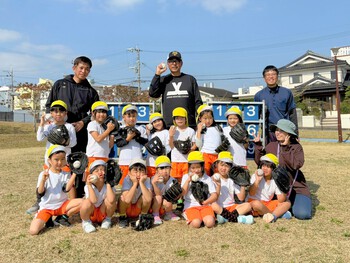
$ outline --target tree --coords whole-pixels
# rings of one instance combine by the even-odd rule
[[[138,94],[138,90],[136,87],[128,86],[116,85],[114,85],[110,87],[105,87],[103,88],[103,92],[100,93],[100,99],[101,101],[110,102],[149,102],[150,98],[148,94],[148,91],[142,91]]]

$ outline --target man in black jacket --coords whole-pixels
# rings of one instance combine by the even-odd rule
[[[155,98],[162,96],[162,107],[164,120],[168,129],[173,124],[172,115],[173,108],[182,107],[186,109],[188,113],[188,120],[189,126],[195,129],[196,127],[195,113],[199,106],[203,104],[196,79],[192,76],[181,72],[181,70],[183,63],[181,54],[175,50],[169,53],[166,66],[164,62],[157,66],[155,75],[152,80],[150,85],[149,92],[150,97]],[[166,71],[168,66],[171,73],[163,77],[159,76]]]

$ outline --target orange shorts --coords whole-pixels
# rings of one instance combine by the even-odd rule
[[[70,174],[71,171],[68,165],[68,164],[62,168],[62,171],[67,172],[69,172]],[[49,169],[49,168],[45,163],[43,166],[44,171],[45,170]]]
[[[122,177],[119,183],[121,186],[123,182],[123,181],[128,174],[129,170],[129,166],[127,165],[121,165],[119,166],[122,172]]]
[[[101,157],[88,157],[88,165],[86,169],[85,174],[86,178],[90,173],[89,170],[90,164],[96,160],[102,160],[106,162],[107,162],[109,158]]]
[[[127,208],[126,213],[127,217],[133,218],[138,217],[141,213],[141,208],[137,206],[137,203],[133,204],[132,204]]]
[[[181,182],[181,178],[183,177],[183,175],[188,173],[188,163],[186,162],[172,162],[171,167],[171,176],[179,181],[180,180]]]
[[[203,153],[204,161],[205,161],[204,168],[205,172],[208,176],[212,176],[213,172],[212,174],[211,168],[213,163],[217,160],[218,156],[218,154]]]
[[[105,219],[107,215],[106,213],[102,213],[100,209],[100,207],[95,207],[93,213],[90,217],[90,220],[95,223],[100,223]]]
[[[276,208],[278,206],[279,202],[278,200],[274,200],[266,201],[260,200],[260,202],[266,206],[270,212],[273,212]],[[258,212],[254,211],[253,212],[253,216],[259,216]],[[254,199],[249,199],[248,202],[250,202],[254,201]]]
[[[151,166],[147,166],[147,175],[150,179],[154,174],[155,176],[156,171],[156,167]]]
[[[234,205],[226,207],[225,207],[229,212],[233,212],[236,208],[238,205],[239,204],[234,204]]]
[[[211,216],[214,217],[214,212],[211,206],[205,205],[207,206],[201,206],[191,207],[185,210],[185,212],[187,219],[187,224],[189,224],[195,219],[199,219],[203,222],[203,218],[207,216]]]
[[[60,208],[54,210],[50,209],[45,209],[38,211],[36,215],[35,214],[35,218],[43,220],[45,222],[47,222],[51,216],[57,216],[62,215],[66,213],[66,208],[70,201],[71,200],[68,200],[64,202]]]

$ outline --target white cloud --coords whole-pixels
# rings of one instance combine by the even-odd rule
[[[145,1],[143,0],[106,0],[105,3],[108,7],[115,8],[119,8],[124,9],[132,7],[141,3]]]
[[[179,0],[184,4],[193,4],[202,6],[205,9],[209,11],[217,14],[222,13],[231,13],[239,9],[245,4],[246,4],[248,0],[194,0],[190,1],[186,0]]]
[[[15,31],[13,31],[5,29],[0,29],[0,42],[8,42],[17,40],[21,39],[21,34]]]

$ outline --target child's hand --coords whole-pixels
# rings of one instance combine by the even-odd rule
[[[290,136],[288,133],[285,137],[285,140],[280,144],[283,145],[289,145],[290,143]]]
[[[142,173],[140,177],[140,182],[144,183],[145,182],[147,178],[147,174],[146,173]]]
[[[110,123],[107,123],[107,131],[111,132],[112,131],[114,130],[115,126],[112,122],[108,122]]]
[[[127,141],[131,141],[136,135],[137,134],[133,131],[129,131],[127,134],[127,138],[126,139]]]
[[[169,136],[174,136],[176,131],[176,126],[172,125],[169,129]]]
[[[200,123],[197,124],[197,132],[200,133],[201,133],[203,129],[205,126],[205,124],[204,124],[200,122]]]
[[[45,169],[43,175],[43,180],[46,181],[49,177],[49,169]]]
[[[138,184],[138,180],[136,175],[134,175],[130,174],[129,176],[133,184]]]

